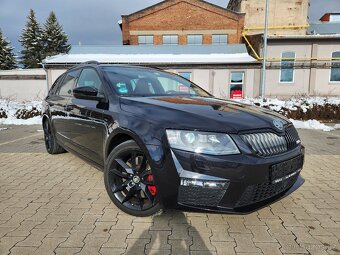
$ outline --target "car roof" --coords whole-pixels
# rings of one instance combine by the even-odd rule
[[[140,66],[121,64],[102,64],[96,61],[87,61],[89,62],[82,63],[74,66],[67,71],[69,71],[80,68],[89,67],[96,67],[94,68],[101,67],[105,67],[122,68],[131,68],[145,70],[162,70],[158,68]]]

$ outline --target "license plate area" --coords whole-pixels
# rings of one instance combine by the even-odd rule
[[[271,166],[270,173],[270,179],[271,183],[277,183],[285,180],[297,174],[301,171],[303,164],[303,156],[299,156],[292,159],[276,164]]]

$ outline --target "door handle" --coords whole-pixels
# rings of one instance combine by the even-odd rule
[[[74,109],[74,105],[65,105],[64,107],[65,111],[70,111]]]

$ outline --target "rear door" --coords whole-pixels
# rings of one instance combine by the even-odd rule
[[[106,129],[103,120],[103,112],[107,107],[108,103],[99,102],[95,100],[79,99],[72,96],[69,101],[68,106],[71,122],[71,126],[69,135],[74,145],[82,155],[98,164],[103,165],[103,141]],[[101,94],[105,95],[103,87],[103,83],[98,72],[93,68],[87,67],[82,69],[76,87],[82,87],[86,86],[95,87]]]
[[[67,146],[68,146],[70,137],[69,128],[68,113],[66,108],[69,100],[70,100],[74,86],[77,80],[78,76],[80,72],[79,70],[70,71],[63,75],[62,80],[55,89],[53,96],[52,105],[50,105],[51,109],[51,119],[54,130],[58,141]]]

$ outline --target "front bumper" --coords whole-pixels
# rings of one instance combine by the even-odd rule
[[[246,154],[223,156],[213,156],[198,154],[177,150],[171,150],[167,157],[167,174],[163,173],[162,179],[170,173],[175,178],[167,178],[162,182],[168,189],[160,188],[164,204],[173,207],[173,201],[182,206],[207,210],[218,211],[244,213],[256,210],[282,197],[291,193],[303,184],[303,180],[299,174],[302,168],[304,155],[304,147],[301,145],[294,149],[284,154],[266,158],[262,158],[251,154]],[[273,177],[273,166],[279,163],[288,161],[295,158],[301,158],[300,165],[289,169],[280,176],[276,176],[280,169],[276,169],[276,175]]]

